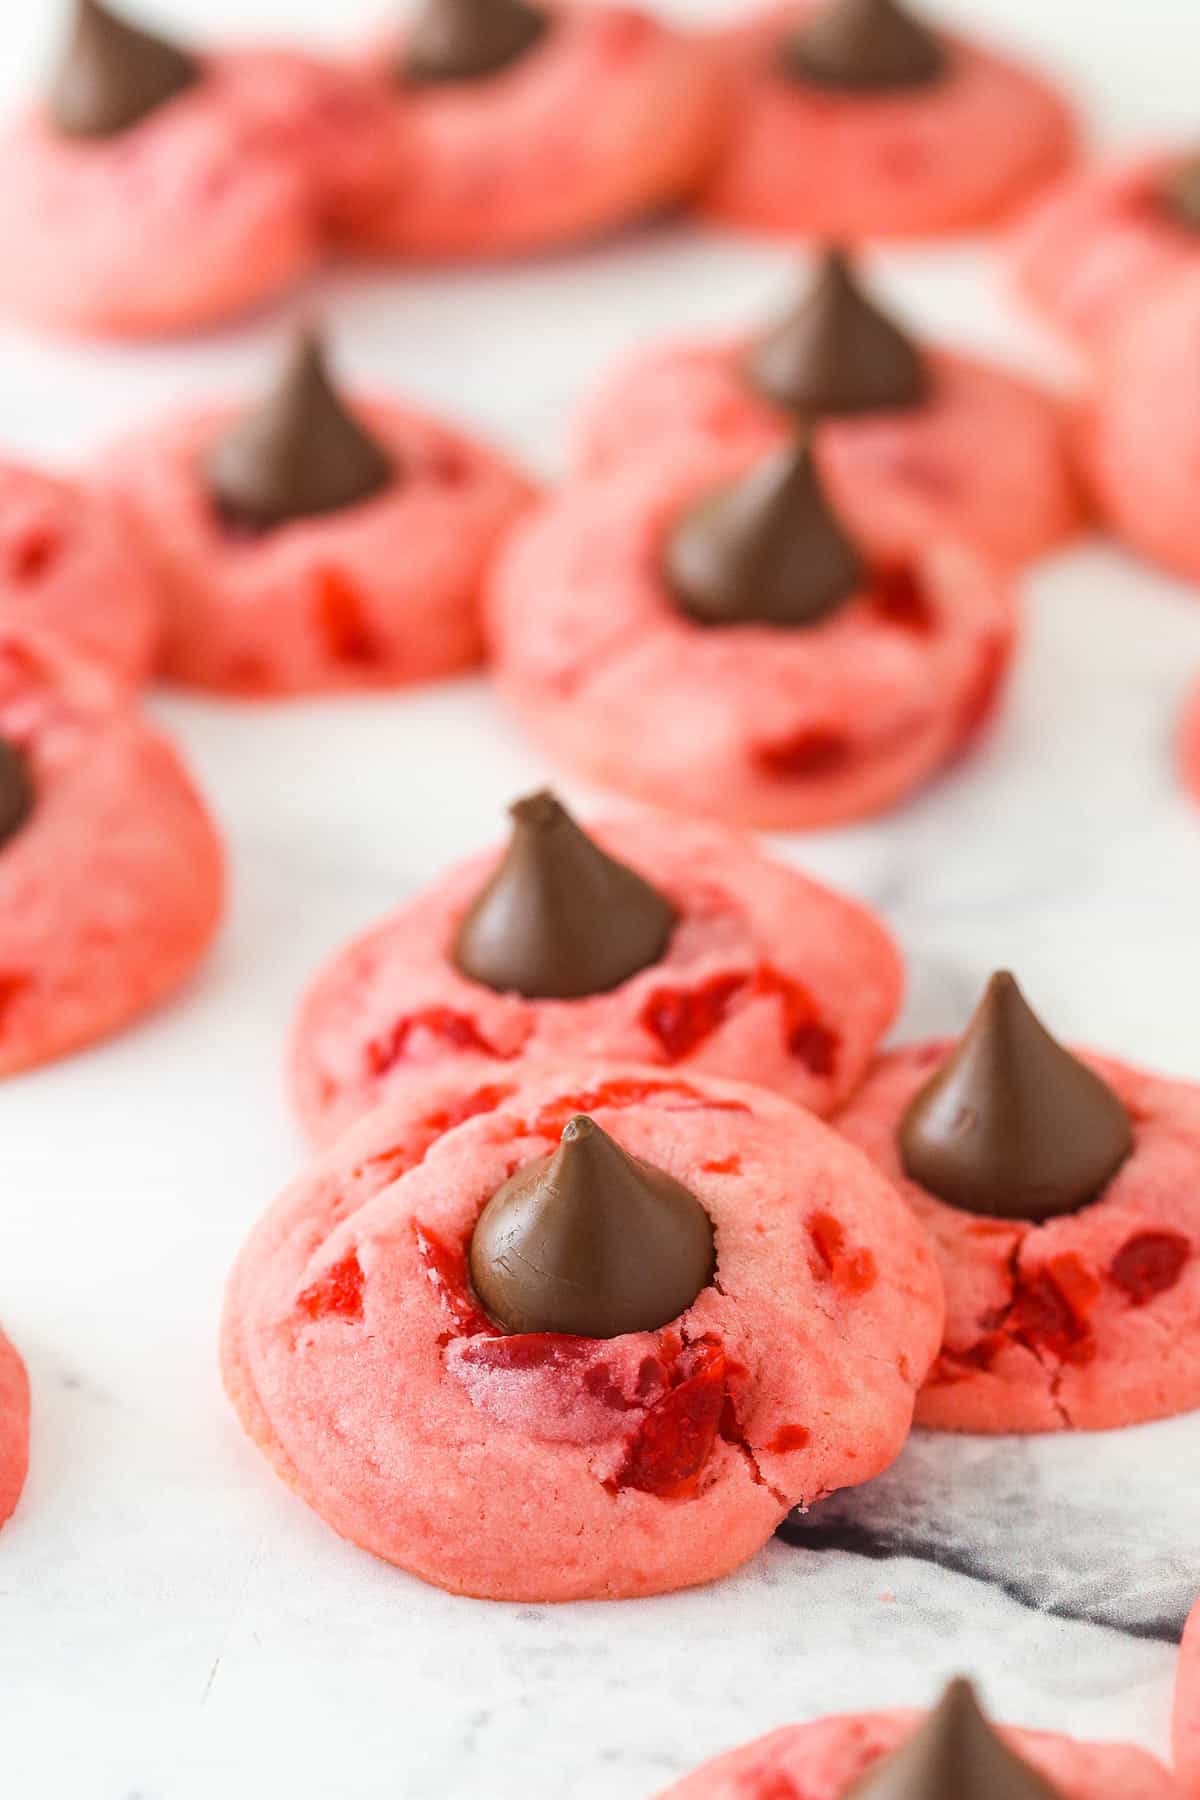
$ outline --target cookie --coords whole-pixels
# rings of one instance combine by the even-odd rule
[[[1195,384],[1200,383],[1200,265],[1194,272],[1167,283],[1155,297],[1116,325],[1106,342],[1082,437],[1083,460],[1101,512],[1110,526],[1138,552],[1192,580],[1200,580],[1200,544],[1193,525],[1200,486],[1200,405],[1194,404]]]
[[[1177,1800],[1176,1784],[1155,1757],[1134,1746],[1116,1743],[1091,1744],[1050,1733],[992,1727],[984,1720],[966,1682],[955,1682],[932,1714],[903,1710],[834,1716],[783,1728],[710,1761],[663,1792],[659,1800],[851,1800],[931,1800],[932,1795],[987,1795],[989,1800]]]
[[[124,511],[76,484],[15,464],[0,461],[0,625],[30,626],[56,634],[71,648],[94,659],[119,678],[134,685],[148,677],[157,647],[160,619],[160,596],[152,568]]]
[[[1200,803],[1200,683],[1190,693],[1180,725],[1177,742],[1177,755],[1180,772],[1185,786],[1193,798]]]
[[[804,443],[759,457],[684,444],[668,461],[573,485],[532,514],[507,540],[489,578],[488,627],[498,688],[549,753],[590,778],[662,806],[737,823],[789,829],[825,825],[886,810],[973,742],[1003,686],[1017,630],[1016,606],[1007,578],[967,548],[939,543],[908,550],[881,536],[850,540],[824,497]]]
[[[1011,373],[952,351],[918,344],[873,304],[842,251],[826,252],[811,287],[776,325],[759,336],[658,347],[635,357],[606,384],[586,413],[577,440],[577,467],[587,475],[603,474],[638,458],[670,457],[681,440],[764,451],[786,440],[802,419],[814,421],[814,449],[827,489],[848,521],[918,543],[931,536],[966,541],[1005,562],[1021,562],[1046,552],[1078,530],[1082,512],[1071,465],[1064,411],[1054,397]]]
[[[601,821],[581,830],[550,795],[537,795],[516,804],[510,845],[464,864],[343,950],[318,977],[303,1003],[293,1035],[292,1081],[300,1115],[312,1137],[323,1142],[410,1080],[484,1061],[503,1080],[515,1058],[622,1060],[757,1082],[823,1114],[850,1094],[897,1009],[903,982],[899,956],[885,930],[865,909],[760,854],[731,832],[679,818],[640,816]]]
[[[155,560],[166,599],[162,670],[174,682],[236,695],[267,696],[415,683],[466,668],[482,654],[479,587],[497,537],[530,497],[527,482],[492,451],[401,402],[379,399],[344,401],[332,386],[318,341],[306,333],[298,341],[271,393],[248,409],[219,406],[195,411],[136,436],[106,459],[102,478],[137,520]]]
[[[941,1292],[931,1254],[909,1212],[865,1160],[805,1111],[760,1089],[639,1067],[592,1064],[437,1071],[388,1098],[286,1191],[248,1240],[229,1282],[223,1329],[224,1381],[243,1424],[286,1482],[336,1530],[362,1547],[448,1590],[493,1599],[538,1601],[645,1596],[711,1580],[734,1569],[764,1545],[790,1505],[869,1478],[893,1459],[908,1432],[913,1394],[941,1333]]]
[[[396,112],[401,145],[390,195],[346,218],[343,235],[352,246],[369,252],[420,258],[494,257],[528,252],[597,235],[678,199],[695,186],[713,156],[720,118],[716,68],[706,44],[634,8],[608,5],[527,4],[525,0],[430,0],[404,39],[388,43],[376,63],[376,76]]]
[[[1172,1747],[1174,1764],[1185,1795],[1200,1795],[1200,1601],[1187,1622],[1180,1650],[1172,1724]]]
[[[2,143],[6,179],[0,197],[0,305],[39,323],[99,334],[151,335],[185,331],[249,308],[290,285],[314,266],[330,216],[376,179],[380,162],[388,159],[393,126],[364,78],[291,53],[250,51],[202,57],[129,24],[95,0],[78,0],[74,28],[50,93],[9,128]]]
[[[892,0],[801,0],[722,33],[717,48],[730,82],[730,125],[713,178],[702,196],[703,208],[722,222],[759,231],[847,240],[923,236],[978,229],[1006,214],[1064,168],[1074,147],[1072,119],[1060,96],[1029,71],[963,39],[936,33]]]
[[[1070,1054],[1045,1033],[1009,976],[995,976],[961,1045],[934,1042],[883,1055],[835,1124],[899,1186],[936,1245],[947,1292],[946,1342],[917,1405],[919,1422],[938,1429],[995,1432],[1105,1429],[1200,1407],[1200,1087],[1143,1073],[1089,1053]]]
[[[98,667],[70,657],[57,640],[0,625],[0,1074],[12,1074],[115,1032],[176,988],[192,970],[214,932],[222,900],[222,858],[213,825],[173,750]]]
[[[1200,157],[1156,154],[1109,162],[1070,173],[1039,198],[1015,226],[1010,248],[1016,285],[1048,322],[1085,347],[1099,348],[1113,328],[1173,277],[1200,269]]]
[[[30,1429],[29,1421],[30,1409],[29,1383],[22,1360],[9,1339],[0,1330],[0,1526],[10,1517],[16,1506],[24,1484],[28,1466]]]

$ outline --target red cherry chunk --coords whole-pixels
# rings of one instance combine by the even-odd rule
[[[867,1292],[877,1281],[877,1266],[873,1253],[867,1248],[847,1249],[844,1229],[839,1221],[828,1213],[816,1213],[808,1222],[809,1233],[820,1260],[815,1272],[820,1273],[822,1269],[840,1291],[848,1295],[860,1295]]]
[[[405,1056],[411,1037],[422,1032],[427,1033],[446,1046],[496,1057],[504,1055],[483,1037],[473,1019],[448,1007],[433,1006],[399,1020],[386,1034],[369,1042],[365,1051],[366,1069],[371,1076],[381,1076]]]
[[[317,606],[319,625],[331,655],[339,661],[358,665],[369,664],[377,659],[378,645],[369,625],[360,594],[352,582],[337,569],[327,569],[320,574],[317,590]]]
[[[616,1491],[631,1488],[663,1498],[685,1498],[694,1494],[719,1433],[725,1404],[725,1357],[719,1346],[705,1342],[684,1354],[678,1368],[690,1371],[652,1406],[626,1447],[623,1463],[611,1484]]]
[[[783,779],[817,778],[838,773],[851,761],[851,746],[844,734],[829,728],[816,727],[801,730],[786,738],[758,746],[755,753],[756,762],[768,775]]]
[[[1109,1278],[1122,1291],[1133,1306],[1141,1306],[1173,1287],[1178,1280],[1191,1252],[1190,1242],[1181,1235],[1171,1232],[1147,1231],[1136,1234],[1117,1252],[1108,1269]]]
[[[363,1296],[364,1276],[356,1251],[351,1250],[298,1296],[296,1307],[309,1318],[315,1320],[328,1316],[361,1319],[363,1312]]]

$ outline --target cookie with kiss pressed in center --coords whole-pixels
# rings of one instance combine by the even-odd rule
[[[482,1597],[531,1601],[642,1596],[711,1580],[737,1567],[766,1543],[790,1505],[869,1478],[894,1458],[908,1431],[913,1399],[941,1332],[941,1285],[920,1227],[871,1165],[807,1112],[761,1089],[627,1064],[552,1068],[524,1063],[505,1069],[436,1071],[389,1097],[289,1188],[250,1237],[229,1283],[222,1340],[225,1383],[245,1427],[289,1485],[344,1537],[441,1587]]]
[[[528,483],[496,453],[398,400],[345,400],[334,387],[318,337],[302,333],[265,398],[246,409],[218,406],[186,414],[121,444],[106,460],[98,478],[135,515],[158,571],[165,600],[163,673],[182,684],[253,697],[411,684],[454,672],[476,662],[481,655],[480,587],[496,539],[531,497]]]
[[[712,1760],[663,1792],[658,1800],[943,1800],[1119,1800],[1180,1800],[1174,1780],[1154,1757],[1132,1745],[1087,1743],[1047,1732],[992,1727],[980,1711],[968,1683],[960,1680],[950,1685],[938,1706],[929,1714],[906,1710],[833,1716],[783,1728]]]
[[[730,81],[731,124],[702,206],[717,219],[753,230],[840,239],[924,236],[977,229],[1002,217],[1064,168],[1075,136],[1069,110],[1054,91],[1031,72],[961,38],[936,32],[893,0],[799,0],[722,33],[717,45]]]
[[[516,0],[428,0],[402,36],[385,44],[374,61],[373,75],[395,117],[400,141],[391,192],[345,213],[341,235],[352,247],[402,257],[465,258],[513,255],[594,236],[677,200],[693,190],[712,160],[722,122],[717,67],[707,44],[633,7]]]
[[[876,305],[842,251],[825,254],[811,286],[769,330],[747,337],[660,346],[638,354],[609,380],[587,409],[577,438],[577,467],[584,476],[604,475],[635,461],[667,460],[691,442],[764,452],[786,441],[801,423],[813,425],[813,449],[832,498],[850,522],[916,543],[930,538],[962,540],[1007,563],[1046,552],[1078,528],[1083,514],[1070,460],[1064,408],[1055,397],[997,366],[916,340]]]
[[[999,1432],[1110,1428],[1200,1407],[1200,1087],[1149,1075],[1087,1052],[1073,1055],[1055,1042],[1028,1008],[1010,975],[997,975],[960,1044],[932,1043],[886,1053],[834,1123],[896,1182],[935,1242],[947,1291],[947,1339],[918,1404],[919,1422],[940,1429]]]
[[[902,984],[900,959],[884,928],[866,909],[758,853],[750,843],[729,831],[662,815],[627,816],[579,826],[545,793],[516,803],[511,844],[458,868],[342,951],[317,978],[303,1003],[293,1034],[292,1077],[298,1108],[310,1133],[322,1142],[407,1082],[481,1061],[500,1079],[518,1057],[558,1060],[593,1056],[755,1081],[824,1114],[851,1092],[897,1008]]]

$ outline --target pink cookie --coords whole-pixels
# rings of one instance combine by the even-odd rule
[[[711,1580],[736,1568],[766,1542],[790,1506],[867,1479],[895,1457],[909,1429],[913,1392],[936,1346],[942,1308],[935,1266],[913,1218],[865,1160],[804,1111],[759,1089],[626,1066],[546,1069],[523,1064],[477,1087],[468,1071],[441,1073],[390,1098],[282,1195],[243,1249],[228,1290],[222,1346],[226,1385],[245,1427],[288,1483],[343,1536],[447,1590],[498,1599],[538,1601],[642,1596]],[[659,1330],[601,1339],[545,1334],[503,1335],[479,1310],[466,1278],[465,1253],[483,1205],[516,1169],[553,1151],[567,1120],[584,1110],[626,1151],[691,1187],[716,1227],[717,1275],[682,1316]]]
[[[1179,1779],[1187,1796],[1200,1796],[1200,1602],[1188,1620],[1182,1641],[1177,1675],[1172,1730],[1173,1757]]]
[[[44,108],[32,111],[10,128],[4,142],[5,181],[0,194],[0,304],[35,321],[89,332],[136,335],[185,331],[252,306],[291,284],[316,263],[328,218],[371,189],[395,130],[369,82],[301,56],[267,51],[238,53],[209,60],[200,80],[121,133],[107,138],[70,138],[57,130]]]
[[[815,445],[826,487],[848,522],[865,532],[875,528],[902,541],[921,542],[933,537],[963,540],[1008,563],[1031,559],[1078,530],[1082,512],[1070,465],[1063,413],[1052,397],[1004,370],[949,352],[926,352],[932,392],[916,407],[823,420],[816,428]],[[578,443],[578,464],[586,475],[602,474],[637,458],[671,457],[681,441],[761,451],[786,440],[797,418],[756,391],[744,369],[748,339],[653,350],[636,357],[606,385],[585,415]]]
[[[1178,762],[1184,783],[1194,799],[1200,802],[1200,684],[1191,692],[1180,727],[1177,745]]]
[[[918,1727],[923,1716],[909,1709],[822,1718],[807,1724],[784,1727],[709,1762],[663,1792],[659,1800],[842,1800],[879,1758],[897,1749]],[[1050,1783],[1063,1800],[1176,1800],[1177,1789],[1166,1769],[1149,1753],[1128,1744],[1086,1744],[1057,1734],[1002,1728],[999,1735]]]
[[[0,1330],[0,1525],[14,1513],[28,1469],[30,1427],[29,1422],[30,1406],[29,1383],[22,1360],[8,1338]]]
[[[1172,213],[1162,194],[1163,185],[1179,167],[1179,158],[1157,155],[1087,168],[1067,175],[1018,222],[1012,243],[1014,271],[1020,287],[1049,321],[1083,344],[1097,347],[1120,319],[1151,296],[1165,279],[1200,268],[1200,232]]]
[[[1084,1055],[1123,1101],[1133,1126],[1135,1149],[1091,1205],[1040,1223],[982,1216],[943,1203],[903,1174],[895,1134],[907,1106],[952,1046],[937,1042],[884,1055],[835,1124],[896,1183],[935,1242],[947,1290],[947,1340],[918,1403],[918,1421],[936,1429],[995,1432],[1100,1429],[1176,1414],[1200,1404],[1200,1087],[1143,1074],[1110,1060]]]
[[[379,400],[357,403],[355,411],[390,457],[396,476],[382,492],[331,514],[302,518],[257,535],[228,526],[220,517],[202,475],[204,460],[240,416],[234,406],[203,409],[135,437],[106,462],[103,477],[134,512],[159,567],[167,603],[162,671],[173,681],[239,695],[274,695],[415,683],[466,668],[480,658],[479,587],[497,537],[530,496],[527,482],[495,454],[457,431],[402,404]]]
[[[47,1060],[114,1032],[162,998],[188,975],[212,936],[222,904],[222,858],[212,823],[174,752],[94,665],[73,661],[54,639],[0,626],[0,737],[21,753],[31,786],[30,814],[0,846],[0,1073],[7,1074]]]
[[[432,258],[499,256],[529,251],[595,235],[678,199],[695,186],[711,161],[721,118],[715,65],[706,46],[635,8],[566,2],[549,7],[550,24],[540,40],[510,65],[476,79],[406,84],[394,73],[404,50],[393,42],[380,73],[392,89],[400,142],[393,190],[383,202],[347,218],[344,234],[353,245],[380,253]]]
[[[123,510],[75,485],[15,464],[0,463],[0,624],[28,625],[57,634],[72,648],[101,662],[116,676],[135,684],[148,676],[158,643],[160,599],[152,568]]]
[[[688,510],[755,464],[749,455],[683,443],[665,465],[639,464],[606,479],[578,483],[547,503],[513,534],[492,571],[488,623],[498,686],[548,752],[591,778],[656,804],[739,823],[781,828],[820,826],[885,810],[961,752],[977,734],[1004,682],[1018,623],[1007,579],[966,549],[938,543],[909,555],[883,533],[861,540],[873,568],[865,587],[836,613],[809,627],[698,626],[676,608],[662,570],[667,542]]]
[[[833,88],[790,78],[780,63],[789,34],[815,12],[816,0],[801,1],[722,34],[718,49],[732,79],[732,123],[722,156],[702,204],[718,218],[749,229],[840,239],[919,236],[970,230],[994,222],[1063,168],[1074,146],[1070,113],[1055,92],[1028,71],[959,39],[941,39],[949,64],[937,79],[905,91],[874,93]]]
[[[1200,263],[1194,271],[1163,287],[1156,298],[1131,313],[1109,336],[1086,431],[1084,460],[1101,508],[1112,527],[1138,551],[1193,580],[1200,580],[1200,539],[1194,526],[1200,495],[1200,283]]]
[[[304,1001],[293,1035],[293,1083],[299,1111],[312,1137],[323,1142],[414,1077],[486,1059],[499,1079],[517,1056],[556,1062],[593,1056],[755,1081],[823,1114],[851,1093],[899,1004],[903,969],[885,929],[864,909],[757,853],[749,843],[726,831],[680,819],[642,815],[588,825],[588,835],[612,857],[632,868],[673,904],[677,921],[664,956],[612,990],[580,999],[527,999],[517,992],[498,992],[462,974],[449,955],[462,919],[499,864],[500,852],[474,858],[352,944],[320,975]]]

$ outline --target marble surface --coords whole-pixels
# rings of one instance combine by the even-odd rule
[[[157,697],[154,709],[186,746],[227,831],[235,877],[230,922],[209,965],[179,1002],[112,1044],[0,1091],[0,1315],[29,1360],[36,1416],[32,1474],[19,1512],[0,1538],[0,1749],[8,1791],[27,1800],[237,1800],[269,1794],[344,1800],[639,1800],[705,1755],[788,1720],[827,1710],[928,1700],[949,1671],[974,1671],[994,1709],[1014,1721],[1165,1746],[1175,1638],[1200,1580],[1200,1416],[1114,1434],[1041,1441],[915,1439],[893,1472],[869,1489],[830,1502],[734,1578],[703,1592],[619,1606],[497,1607],[445,1597],[345,1546],[282,1489],[241,1436],[220,1390],[213,1347],[223,1279],[245,1229],[303,1155],[281,1094],[280,1051],[296,991],[320,956],[497,829],[505,800],[546,774],[475,679],[400,698],[252,709]],[[954,1029],[990,966],[1011,963],[1055,1028],[1157,1067],[1200,1077],[1199,815],[1174,788],[1169,739],[1185,682],[1200,671],[1200,607],[1195,596],[1093,541],[1040,568],[1028,583],[1028,637],[1004,718],[975,759],[897,816],[872,826],[777,842],[781,854],[879,904],[904,943],[913,977],[901,1034]],[[456,277],[339,275],[307,294],[336,324],[344,363],[478,422],[550,475],[561,461],[568,410],[613,354],[661,331],[754,318],[787,284],[789,252],[668,229],[565,261]],[[99,349],[0,331],[0,415],[8,448],[74,459],[172,399],[254,379],[276,339],[278,318],[174,347]],[[1072,80],[1105,136],[1194,129],[1196,22],[1191,0],[1145,0],[1136,11],[1082,0],[961,0],[944,14],[996,23]],[[1049,349],[1011,310],[984,247],[881,256],[879,279],[918,322],[1032,367]],[[362,0],[162,0],[161,16],[252,35],[290,24],[327,38],[386,10]],[[32,78],[58,12],[48,4],[2,9],[0,87],[9,98]]]

